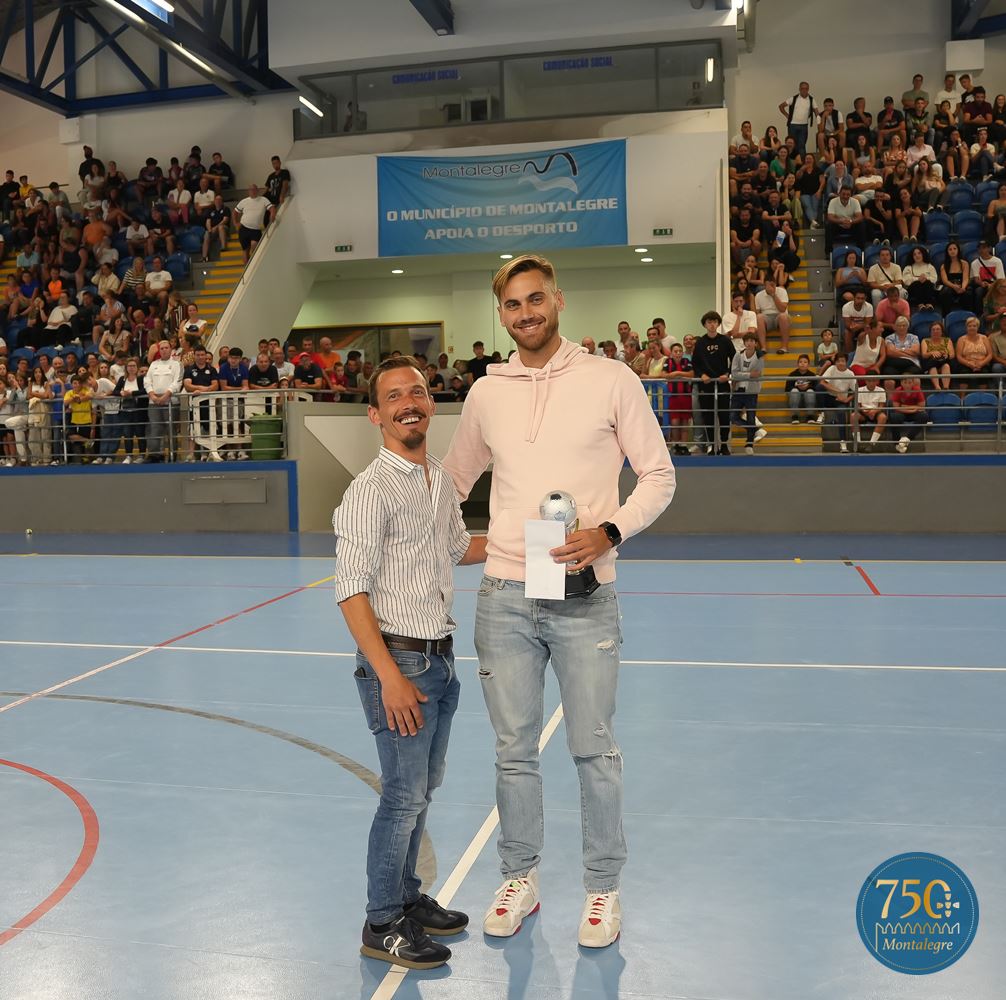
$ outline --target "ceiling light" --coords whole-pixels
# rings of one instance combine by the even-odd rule
[[[395,275],[399,275],[404,274],[404,270],[400,268],[396,268],[392,269],[391,273]]]
[[[735,9],[738,11],[743,11],[745,4],[745,0],[735,0]]]
[[[302,95],[299,95],[299,99],[300,103],[317,116],[323,119],[324,114],[318,107]]]
[[[179,43],[172,43],[174,48],[185,58],[201,69],[213,76],[214,72],[212,67]]]
[[[509,253],[500,254],[500,259],[504,260],[508,260],[512,259],[514,255]]]
[[[109,7],[117,11],[137,23],[142,24],[147,23],[137,13],[114,0],[104,0],[104,3]]]
[[[708,83],[712,83],[714,78],[715,65],[715,61],[714,57],[708,57],[706,61],[706,80]]]
[[[153,4],[169,13],[173,13],[175,9],[173,5],[165,0],[150,0]]]
[[[649,252],[648,248],[636,247],[634,252],[638,254],[644,254]]]
[[[653,258],[651,257],[641,257],[639,262],[648,263],[653,262]]]

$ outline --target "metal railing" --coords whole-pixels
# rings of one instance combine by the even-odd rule
[[[312,400],[316,394],[304,389],[251,389],[197,394],[181,393],[165,405],[150,404],[145,398],[138,402],[113,396],[92,396],[90,410],[76,413],[60,399],[34,399],[23,412],[0,414],[1,464],[31,466],[129,463],[283,459],[287,453],[287,402]]]
[[[669,446],[679,454],[717,451],[725,445],[733,450],[751,445],[757,451],[794,454],[839,451],[969,451],[1002,454],[1006,440],[1003,423],[1006,415],[1006,374],[957,374],[936,376],[925,373],[879,374],[879,387],[888,389],[888,396],[877,426],[857,417],[855,401],[843,404],[830,392],[820,388],[821,377],[812,371],[807,374],[815,388],[801,392],[792,388],[792,376],[762,376],[760,392],[752,397],[734,390],[729,382],[691,382],[687,392],[674,392],[672,383],[662,378],[642,379],[652,406]],[[911,379],[919,380],[926,407],[913,417],[894,408],[888,386]],[[881,434],[877,442],[862,440],[867,426]],[[936,379],[953,383],[953,389],[932,386]],[[849,370],[861,386],[866,378]],[[908,437],[906,448],[898,447]]]

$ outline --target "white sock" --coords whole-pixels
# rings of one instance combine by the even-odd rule
[[[879,431],[874,431],[871,436],[870,443],[875,443],[879,441],[881,435]]]

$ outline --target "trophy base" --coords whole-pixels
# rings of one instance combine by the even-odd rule
[[[565,596],[568,598],[588,596],[598,589],[599,584],[592,566],[588,566],[582,571],[567,573],[565,583]]]

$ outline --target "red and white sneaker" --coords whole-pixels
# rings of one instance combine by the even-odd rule
[[[607,893],[592,893],[587,895],[579,928],[578,941],[581,946],[592,948],[603,948],[617,940],[620,934],[621,922],[621,910],[618,890]]]
[[[483,930],[486,935],[497,937],[509,937],[520,931],[523,919],[540,909],[538,875],[535,867],[525,877],[505,881],[497,891],[493,903],[488,910],[483,920]]]

